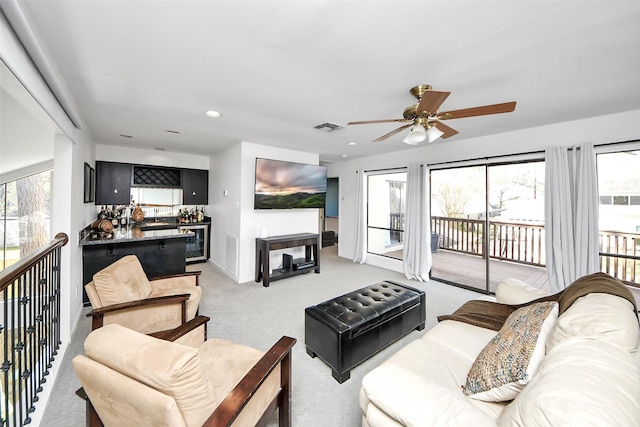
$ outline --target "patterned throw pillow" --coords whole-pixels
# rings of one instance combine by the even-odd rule
[[[542,302],[529,305],[516,310],[509,316],[496,336],[488,343],[475,360],[467,376],[466,384],[462,387],[464,394],[471,398],[485,401],[496,402],[512,400],[532,378],[545,354],[545,342],[558,317],[558,302]]]

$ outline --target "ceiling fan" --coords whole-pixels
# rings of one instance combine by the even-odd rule
[[[440,137],[445,139],[455,135],[459,132],[445,124],[441,120],[454,119],[510,112],[515,111],[516,101],[442,112],[437,110],[451,93],[446,91],[434,91],[430,85],[419,85],[411,88],[410,93],[417,98],[418,102],[406,108],[401,119],[388,119],[364,121],[352,121],[347,125],[393,122],[408,122],[408,123],[374,140],[376,142],[384,140],[412,126],[410,133],[402,141],[415,146],[426,138],[430,143]]]

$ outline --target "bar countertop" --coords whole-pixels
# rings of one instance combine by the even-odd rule
[[[185,238],[194,233],[188,230],[169,229],[149,230],[143,230],[136,226],[127,227],[114,229],[110,237],[99,237],[94,233],[89,233],[81,240],[80,245],[99,245],[119,243],[143,241],[164,239]]]

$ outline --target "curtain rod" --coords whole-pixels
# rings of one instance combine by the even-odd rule
[[[380,169],[366,170],[362,171],[365,173],[376,172],[397,171],[401,171],[403,169],[407,169],[407,167],[405,166],[399,166],[401,167],[386,168]],[[358,173],[357,169],[356,172],[357,173]]]
[[[432,163],[428,163],[427,166],[436,166],[453,164],[467,162],[482,160],[487,160],[494,159],[503,158],[511,156],[518,156],[540,154],[542,154],[546,151],[542,150],[538,150],[536,151],[524,152],[495,156],[481,157],[468,159],[464,159],[444,162]],[[606,143],[594,144],[594,147],[610,146],[614,145],[640,142],[640,140],[636,139],[634,140],[630,140]]]

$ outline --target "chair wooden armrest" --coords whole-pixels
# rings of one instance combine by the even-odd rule
[[[295,338],[283,336],[258,362],[244,377],[215,410],[202,427],[218,427],[231,425],[249,401],[273,370],[281,363],[281,390],[257,424],[259,426],[265,426],[276,408],[279,407],[279,427],[288,427],[291,423],[290,403],[291,385],[291,349],[296,342]]]
[[[196,285],[199,285],[199,278],[202,273],[201,271],[190,271],[192,272],[177,273],[169,275],[160,276],[147,279],[151,282],[155,280],[159,280],[171,278],[184,277],[195,276],[196,281]]]
[[[167,330],[149,334],[150,336],[172,342],[203,325],[205,325],[204,332],[205,341],[207,332],[206,325],[210,318],[206,316],[196,316],[195,318],[174,329]]]
[[[110,313],[121,312],[127,310],[144,307],[177,303],[181,304],[181,315],[182,319],[181,324],[186,323],[187,311],[187,301],[190,297],[190,294],[180,294],[176,295],[168,295],[116,304],[94,309],[85,315],[88,317],[92,317],[92,331],[103,326],[104,315]]]

